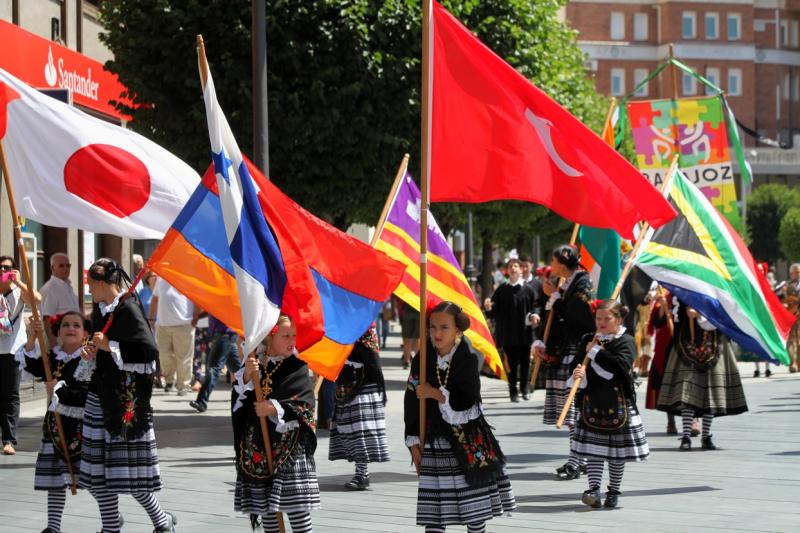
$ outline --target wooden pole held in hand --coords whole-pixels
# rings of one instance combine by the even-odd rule
[[[406,153],[403,158],[396,174],[395,179],[380,216],[370,243],[370,246],[374,247],[378,241],[390,209],[394,202],[399,188],[406,173],[410,157],[408,153]]]
[[[641,247],[648,239],[648,235],[650,227],[646,222],[642,227],[636,241],[628,261],[625,266],[612,295],[610,299],[614,300],[618,298],[625,281],[631,270]],[[561,427],[566,417],[573,402],[578,389],[582,380],[578,378],[574,380],[572,387],[556,424],[557,429]],[[671,183],[677,170],[678,160],[678,155],[674,155],[668,173],[662,185],[661,191],[663,192]],[[589,364],[588,353],[581,364],[584,368]]]
[[[27,283],[27,292],[31,305],[32,315],[35,320],[40,320],[41,318],[35,298],[33,284],[21,231],[21,221],[18,214],[12,184],[2,141],[0,139],[0,162],[9,201],[9,205],[12,217],[22,271]],[[59,412],[53,412],[61,447],[61,451],[67,467],[71,482],[70,490],[73,495],[77,495],[77,481],[69,455],[61,418]],[[37,336],[42,359],[46,382],[51,382],[53,378],[48,355],[48,347],[43,331],[38,331]],[[52,393],[48,392],[47,401],[49,406]]]

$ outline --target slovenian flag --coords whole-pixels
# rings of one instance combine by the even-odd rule
[[[635,260],[640,269],[664,286],[683,303],[696,309],[721,331],[746,350],[757,354],[760,358],[775,363],[789,364],[786,343],[796,317],[784,308],[740,237],[700,190],[678,170],[667,193],[667,198],[679,214],[674,220],[655,230],[650,230]]]
[[[242,155],[217,101],[210,74],[204,91],[213,163],[149,262],[150,267],[196,304],[214,315],[245,338],[245,353],[250,353],[272,329],[280,313],[290,315],[297,326],[297,348],[314,372],[335,380],[354,343],[371,325],[385,300],[400,280],[404,267],[384,254],[328,225],[304,210],[280,191]]]

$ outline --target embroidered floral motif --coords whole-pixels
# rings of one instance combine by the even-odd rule
[[[67,444],[67,451],[72,462],[80,458],[82,441],[82,435],[81,431],[82,425],[82,421],[65,416],[61,418]],[[63,459],[63,454],[60,437],[56,423],[54,414],[48,411],[45,416],[44,423],[44,429],[45,435],[52,443],[58,455]]]
[[[602,395],[602,400],[597,396],[593,396],[589,390],[584,395],[582,405],[582,419],[586,426],[592,429],[605,432],[618,430],[626,425],[628,418],[628,412],[627,403],[621,386],[613,386],[613,394],[609,395]]]
[[[125,373],[125,381],[124,386],[120,394],[120,402],[123,407],[122,420],[122,431],[125,432],[133,428],[137,418],[135,410],[136,406],[136,398],[135,393],[134,378],[132,373]]]
[[[476,468],[491,466],[497,460],[497,452],[492,442],[485,438],[483,434],[479,433],[472,439],[467,439],[465,432],[462,425],[452,425],[451,428],[457,441],[464,451],[469,467]]]
[[[419,376],[411,374],[410,374],[407,381],[407,385],[406,389],[412,392],[415,392],[420,382],[419,377]]]
[[[268,464],[261,439],[257,436],[256,431],[260,431],[259,427],[251,425],[246,428],[245,435],[240,445],[239,462],[240,467],[244,473],[251,477],[259,479],[265,479],[269,477],[269,471]]]
[[[683,361],[699,371],[704,371],[714,366],[718,360],[719,352],[717,349],[717,330],[712,331],[704,331],[699,347],[688,339],[680,343],[680,351]]]

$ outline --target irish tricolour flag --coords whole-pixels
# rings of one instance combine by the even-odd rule
[[[678,217],[650,233],[636,260],[638,266],[687,305],[696,309],[745,350],[750,351],[771,362],[789,364],[786,343],[795,317],[786,310],[775,295],[740,237],[700,191],[679,170],[666,192],[669,200],[678,213]]]

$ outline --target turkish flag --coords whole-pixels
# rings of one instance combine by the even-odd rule
[[[91,116],[73,107],[41,93],[0,68],[0,134],[4,147],[19,214],[46,225],[77,228],[89,231],[142,239],[159,239],[163,236],[200,181],[198,174],[181,160],[157,144],[132,131]]]
[[[488,48],[437,2],[433,2],[433,67],[430,195],[433,202],[482,202],[505,199],[523,200],[538,203],[575,222],[601,228],[612,228],[626,238],[633,238],[632,228],[642,219],[657,227],[677,216],[671,206],[640,172],[587,127]]]

